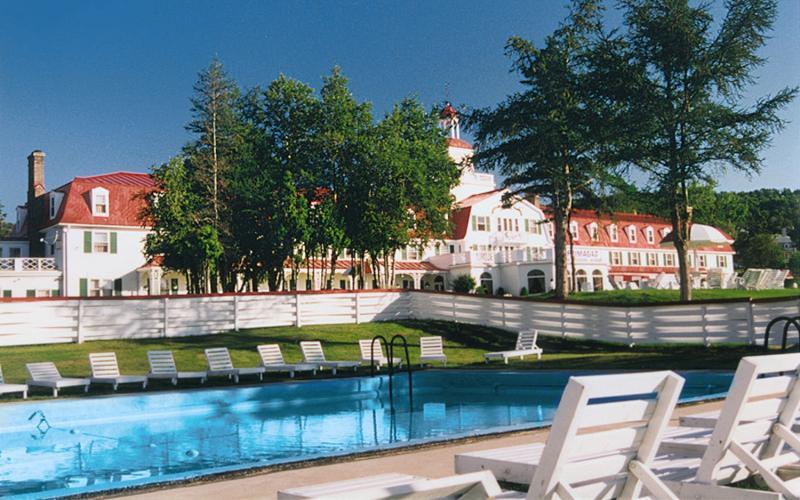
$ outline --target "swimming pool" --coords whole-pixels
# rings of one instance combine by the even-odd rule
[[[321,380],[217,389],[204,389],[39,402],[0,404],[0,495],[19,495],[39,498],[93,492],[189,478],[209,474],[481,434],[549,425],[568,377],[578,372],[528,372],[473,370],[432,370],[414,373],[412,407],[409,403],[406,373],[394,376],[394,397],[389,397],[387,376]],[[724,396],[733,374],[714,372],[685,372],[686,384],[680,400],[685,401]]]

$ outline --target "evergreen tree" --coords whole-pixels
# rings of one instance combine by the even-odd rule
[[[752,71],[765,61],[756,53],[763,46],[776,14],[775,0],[731,0],[726,3],[726,13],[717,30],[708,4],[690,5],[687,0],[621,0],[625,15],[625,33],[616,46],[625,65],[619,71],[631,76],[612,89],[620,94],[627,92],[630,128],[623,134],[628,142],[628,159],[651,175],[669,206],[680,272],[681,300],[691,300],[691,287],[688,262],[689,233],[693,214],[690,189],[694,181],[708,181],[725,166],[744,172],[758,172],[763,161],[759,155],[774,133],[785,125],[777,113],[796,96],[796,89],[782,89],[774,95],[760,98],[752,107],[743,102],[743,92],[753,81]]]
[[[3,209],[4,208],[2,203],[0,203],[0,238],[9,236],[13,228],[13,224],[8,222],[6,219],[6,215]]]

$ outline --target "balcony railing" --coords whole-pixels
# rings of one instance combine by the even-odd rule
[[[472,251],[450,254],[444,254],[430,258],[431,262],[440,267],[448,267],[458,265],[472,264],[476,265],[514,263],[529,263],[544,262],[552,259],[552,250],[531,248],[532,249],[520,249],[509,251]]]
[[[33,272],[54,271],[58,271],[55,259],[51,258],[20,257],[22,258],[0,258],[0,272]]]

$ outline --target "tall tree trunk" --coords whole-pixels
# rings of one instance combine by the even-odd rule
[[[674,238],[673,240],[678,256],[679,272],[680,300],[685,301],[691,301],[692,295],[691,268],[689,264],[688,253],[690,242],[690,233],[692,213],[691,207],[688,206],[688,190],[685,185],[681,185],[676,192],[676,201],[673,205],[672,218],[672,222]]]

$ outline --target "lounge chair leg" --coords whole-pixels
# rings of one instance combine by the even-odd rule
[[[172,385],[175,386],[177,385],[177,378],[172,378],[171,381]]]
[[[290,371],[289,374],[290,378],[294,378],[295,377],[295,373],[294,371]]]
[[[145,380],[142,385],[142,388],[143,390],[146,389],[147,385],[147,380]]]
[[[25,391],[23,391],[23,399],[27,399],[28,394],[27,390]]]
[[[234,380],[237,385],[239,382],[239,378],[238,374],[234,376]]]
[[[58,390],[57,388],[53,388],[52,392],[53,396],[54,397],[58,397]]]
[[[112,388],[113,392],[116,392],[118,387],[118,383],[117,385],[116,383],[112,385]]]
[[[332,369],[332,374],[335,375],[337,374],[337,369],[335,368]]]

